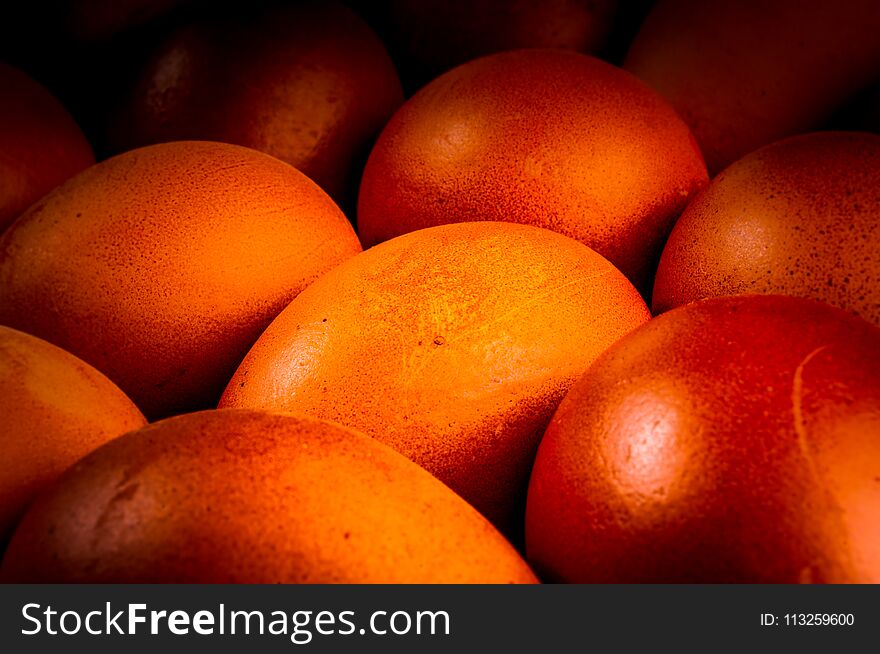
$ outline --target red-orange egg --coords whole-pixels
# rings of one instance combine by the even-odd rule
[[[33,207],[0,238],[0,323],[40,336],[82,358],[110,377],[152,418],[214,405],[242,357],[275,315],[317,276],[361,250],[350,224],[328,196],[297,170],[267,155],[238,146],[205,142],[176,142],[132,151],[98,164],[64,184]]]
[[[713,299],[691,304],[658,317],[612,346],[574,386],[559,407],[540,445],[529,488],[526,529],[528,558],[544,579],[577,582],[695,582],[832,583],[880,583],[880,329],[841,310],[803,298],[758,295]]]
[[[387,19],[399,66],[413,75],[415,83],[428,81],[436,75],[476,57],[502,51],[524,48],[564,48],[586,53],[596,53],[603,47],[609,35],[617,4],[616,0],[480,0],[392,0],[387,11]]]
[[[641,289],[648,285],[664,239],[691,196],[707,182],[706,170],[689,130],[662,98],[626,72],[586,55],[558,50],[522,50],[485,57],[456,68],[425,87],[396,113],[381,135],[368,161],[361,184],[357,227],[366,246],[418,229],[445,223],[484,220],[515,222],[545,227],[579,240],[609,259]]]
[[[111,139],[119,149],[178,139],[204,139],[233,143],[260,150],[288,162],[315,181],[337,201],[343,201],[374,138],[403,98],[398,76],[380,40],[356,14],[338,3],[307,3],[301,6],[245,9],[244,13],[217,12],[181,26],[159,45],[116,121]]]
[[[714,179],[708,188],[683,212],[664,249],[655,280],[653,308],[658,313],[697,299],[744,293],[782,293],[821,300],[848,310],[880,326],[880,136],[859,133],[827,132],[793,137],[761,149],[736,162]]]
[[[42,86],[17,69],[0,61],[0,188],[0,232],[7,228],[23,211],[56,186],[93,164],[94,159],[91,147],[66,109]]]
[[[109,440],[145,424],[144,418],[134,404],[104,375],[70,354],[40,339],[0,325],[0,415],[3,421],[0,436],[0,544],[0,551],[18,519],[33,498],[57,479],[62,472],[78,460]]]
[[[100,449],[71,469],[51,492],[36,502],[23,519],[4,556],[0,577],[5,582],[178,583],[534,583],[536,578],[512,546],[476,511],[430,475],[380,443],[338,425],[251,411],[210,411],[168,419],[129,434]]]
[[[522,531],[522,502],[538,438],[567,388],[607,346],[650,318],[642,299],[625,277],[606,260],[578,242],[547,230],[506,223],[481,222],[441,226],[398,237],[355,257],[319,279],[286,308],[257,341],[227,387],[219,406],[269,409],[315,416],[355,428],[393,447],[440,478],[510,535]]]
[[[874,0],[853,0],[843,3],[836,0],[765,0],[761,2],[743,2],[739,0],[660,0],[647,18],[628,52],[624,66],[664,96],[692,129],[713,174],[752,151],[781,138],[820,127],[836,109],[880,77],[880,4]]]

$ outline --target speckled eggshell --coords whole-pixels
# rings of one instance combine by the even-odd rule
[[[822,303],[795,297],[757,295],[714,299],[691,304],[658,317],[610,348],[573,387],[556,412],[540,446],[529,488],[526,525],[528,558],[544,580],[575,582],[880,583],[880,333],[880,329],[863,320]]]
[[[652,307],[658,313],[700,298],[747,293],[780,293],[818,299],[850,311],[880,326],[880,136],[860,133],[826,132],[794,137],[766,147],[738,161],[713,180],[708,189],[689,206],[676,225],[663,251],[655,282]]]
[[[133,403],[104,375],[70,354],[40,339],[9,328],[0,326],[0,456],[0,551],[19,517],[37,493],[52,483],[67,467],[109,440],[145,424],[145,419]]]
[[[267,155],[241,147],[207,142],[177,142],[131,151],[90,168],[35,204],[0,240],[0,323],[40,336],[82,358],[109,376],[152,418],[214,405],[242,357],[275,315],[308,284],[324,272],[361,250],[350,224],[328,196],[297,170]]]
[[[659,0],[645,21],[630,48],[623,66],[664,96],[691,127],[713,175],[748,153],[778,139],[820,127],[838,108],[880,77],[880,4],[875,0],[768,0],[744,2],[740,0]]]
[[[313,2],[291,7],[251,8],[232,14],[221,9],[179,27],[158,46],[115,122],[110,137],[117,150],[170,140],[203,139],[234,143],[263,151],[296,166],[340,203],[347,195],[376,135],[403,99],[400,81],[384,46],[368,25],[349,9],[335,2]]]
[[[514,538],[522,532],[522,511],[527,481],[538,438],[568,387],[607,346],[650,318],[645,305],[632,285],[606,260],[578,242],[547,230],[514,224],[481,222],[441,226],[409,234],[370,249],[322,277],[286,308],[259,339],[229,383],[219,406],[269,409],[311,415],[355,428],[382,441],[432,472]]]
[[[548,228],[583,242],[610,260],[641,289],[649,282],[663,243],[673,223],[694,193],[708,182],[705,167],[689,130],[662,98],[626,72],[589,56],[567,51],[535,49],[491,55],[463,65],[438,78],[409,100],[386,126],[368,160],[360,190],[357,229],[366,246],[418,229],[453,222],[488,220],[522,223]]]
[[[93,164],[94,158],[91,147],[66,109],[41,85],[14,67],[0,61],[0,178],[0,233],[34,202],[58,185]]]
[[[248,411],[209,411],[168,419],[129,434],[100,449],[69,471],[51,493],[39,499],[25,516],[7,550],[0,573],[3,582],[175,583],[534,583],[537,579],[511,545],[476,511],[430,475],[377,441],[339,426],[313,420]]]
[[[387,18],[400,67],[410,69],[418,81],[424,82],[453,67],[481,55],[522,48],[564,48],[586,53],[594,53],[600,50],[608,38],[618,0],[464,0],[393,0],[389,5]]]

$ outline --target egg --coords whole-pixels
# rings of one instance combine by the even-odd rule
[[[0,86],[4,90],[0,96],[0,234],[31,205],[55,187],[95,163],[91,147],[69,113],[47,89],[16,68],[0,61]]]
[[[528,559],[544,580],[573,582],[814,583],[879,583],[880,574],[880,328],[826,304],[802,298],[754,295],[713,299],[687,305],[656,318],[611,347],[572,388],[554,416],[541,443],[529,486],[526,529]]]
[[[650,318],[642,299],[624,276],[602,257],[576,241],[544,229],[507,223],[479,222],[441,226],[411,233],[370,249],[323,276],[293,301],[260,337],[230,381],[219,406],[291,412],[333,421],[371,435],[429,470],[515,539],[522,531],[522,510],[528,476],[537,442],[558,402],[571,384],[607,346]]]
[[[535,577],[518,553],[484,518],[432,476],[377,441],[339,426],[319,421],[247,411],[210,411],[171,418],[131,433],[96,451],[68,472],[51,492],[34,504],[15,533],[4,557],[0,577],[4,582],[185,583],[535,583]]]
[[[779,293],[818,299],[848,310],[880,326],[880,136],[860,133],[826,132],[793,137],[758,150],[728,167],[687,209],[677,223],[663,251],[655,281],[653,308],[658,313],[697,299],[743,293]]]
[[[491,55],[460,66],[429,84],[394,114],[371,153],[361,182],[358,210],[358,232],[367,247],[410,231],[441,224],[481,220],[514,222],[548,228],[579,240],[607,258],[641,289],[647,288],[663,243],[673,223],[694,193],[707,184],[707,171],[689,130],[665,101],[632,76],[597,59],[567,51],[531,49]]]
[[[428,81],[438,74],[478,56],[520,48],[565,48],[587,53],[599,52],[607,40],[618,4],[617,0],[483,0],[392,0],[387,10],[386,20],[401,68],[409,72],[416,83]]]
[[[111,130],[110,140],[117,150],[170,140],[203,139],[233,143],[263,151],[293,165],[316,182],[338,202],[345,201],[373,140],[403,98],[398,75],[380,40],[356,14],[339,3],[308,3],[294,7],[250,8],[234,14],[220,10],[182,25],[160,43],[140,76],[130,97],[124,101]]]
[[[145,419],[135,405],[104,375],[70,354],[40,339],[0,325],[0,413],[3,417],[3,429],[0,433],[0,515],[0,552],[20,516],[34,497],[54,482],[62,472],[78,460],[111,439],[145,425]]]
[[[769,0],[762,2],[679,0],[658,0],[631,46],[623,66],[662,94],[691,126],[704,154],[710,172],[714,174],[755,149],[794,134],[817,128],[839,107],[880,77],[880,4],[873,0],[853,0],[843,3],[833,0]]]
[[[242,357],[275,315],[316,277],[361,250],[350,224],[329,197],[297,170],[267,155],[237,146],[206,142],[176,142],[132,151],[98,164],[75,177],[36,204],[0,238],[0,323],[37,335],[75,354],[107,375],[152,419],[192,409],[213,406]]]

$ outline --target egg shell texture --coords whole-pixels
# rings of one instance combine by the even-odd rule
[[[485,220],[516,222],[545,227],[581,241],[609,259],[641,289],[650,281],[660,250],[675,220],[695,192],[707,184],[706,166],[687,127],[663,99],[629,74],[595,58],[567,51],[534,49],[492,55],[464,64],[433,81],[405,104],[384,129],[369,158],[361,184],[358,211],[358,231],[367,246],[410,231],[445,223]]]
[[[70,354],[42,340],[19,331],[0,326],[0,415],[3,421],[0,442],[0,551],[11,533],[15,523],[38,492],[47,487],[67,468],[84,456],[109,440],[144,425],[145,419],[135,405],[104,375]]]
[[[527,564],[487,521],[436,479],[380,443],[337,425],[252,411],[210,411],[167,419],[130,434],[99,450],[71,470],[53,491],[34,505],[16,532],[4,559],[0,578],[8,582],[179,583],[535,583]]]
[[[606,347],[650,317],[637,291],[610,263],[580,243],[544,229],[505,223],[481,222],[442,226],[405,235],[364,252],[321,278],[287,307],[257,341],[228,385],[219,406],[257,408],[302,413],[347,425],[377,438],[426,468],[484,513],[507,534],[521,533],[525,488],[537,441],[556,405],[573,382]]]
[[[664,248],[655,282],[652,307],[658,313],[700,298],[747,293],[782,293],[821,300],[850,311],[880,326],[880,136],[856,133],[822,132],[790,138],[758,150],[727,168],[683,213]]]
[[[611,347],[572,389],[553,418],[541,444],[530,483],[527,511],[527,555],[544,580],[575,582],[842,583],[880,582],[880,329],[838,309],[811,300],[782,296],[742,296],[697,302],[660,316]]]
[[[278,312],[317,276],[361,250],[355,234],[342,213],[317,186],[293,168],[269,156],[237,146],[204,142],[177,142],[135,150],[96,165],[67,183],[35,205],[0,240],[0,322],[39,336],[79,356],[113,379],[151,419],[194,408],[214,406],[227,380],[258,335]]]

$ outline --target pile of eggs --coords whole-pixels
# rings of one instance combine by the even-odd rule
[[[232,3],[75,0],[49,19],[23,12],[5,25],[0,108],[0,582],[450,583],[655,582],[880,583],[880,5],[875,1],[559,1]],[[34,30],[49,31],[58,47],[51,54],[28,45]]]

